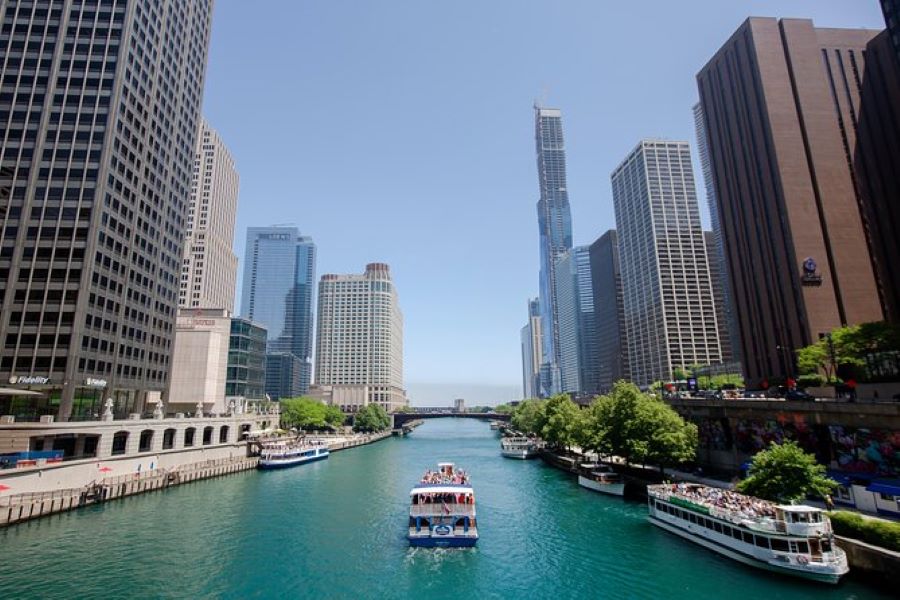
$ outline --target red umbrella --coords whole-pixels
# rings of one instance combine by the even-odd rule
[[[103,467],[98,470],[101,472],[109,472],[113,470],[112,468],[107,467]]]
[[[5,491],[11,489],[13,488],[3,484],[0,484],[0,491]]]

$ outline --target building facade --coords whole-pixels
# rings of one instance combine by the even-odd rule
[[[239,176],[230,152],[216,131],[203,119],[198,137],[194,160],[193,179],[187,217],[179,297],[179,308],[223,308],[233,315],[238,258],[233,250],[234,232],[239,190]]]
[[[816,29],[810,20],[748,18],[697,75],[730,281],[740,330],[742,361],[749,386],[764,383],[768,377],[795,374],[794,351],[813,342],[837,326],[883,319],[886,281],[879,287],[869,250],[852,161],[856,120],[867,45],[878,32],[863,30]]]
[[[881,3],[885,18],[888,35],[891,45],[894,50],[898,63],[900,63],[900,0],[881,0]]]
[[[222,414],[226,413],[225,392],[231,330],[231,316],[227,309],[189,309],[179,309],[177,320],[169,389],[166,400],[166,410],[170,413],[207,413]]]
[[[554,267],[556,315],[556,324],[557,328],[556,343],[558,357],[559,379],[559,388],[555,391],[576,395],[580,389],[579,375],[580,371],[579,351],[580,347],[579,314],[577,287],[577,269],[574,248],[557,256]]]
[[[599,381],[599,340],[596,328],[596,320],[594,312],[592,274],[590,258],[590,246],[578,246],[573,249],[576,271],[575,283],[578,306],[579,351],[579,392],[583,395],[592,395],[600,392]]]
[[[718,208],[715,198],[715,190],[710,163],[706,128],[701,103],[696,103],[693,109],[697,146],[703,178],[712,231],[704,233],[707,249],[707,256],[710,269],[719,325],[719,336],[723,362],[739,361],[740,353],[740,344],[739,329],[734,311],[727,271],[724,242]]]
[[[310,384],[313,330],[313,289],[315,278],[316,247],[310,237],[301,236],[296,227],[248,227],[242,293],[241,315],[265,327],[268,332],[268,352],[273,353],[292,353],[303,362],[299,387],[288,391],[281,387],[282,377],[276,377],[267,391],[273,396],[297,396],[307,393]]]
[[[245,406],[247,401],[266,400],[266,362],[267,332],[265,328],[247,319],[236,317],[231,319],[231,324],[225,390],[226,403],[229,407],[233,401],[237,406]]]
[[[136,0],[132,2],[96,2],[9,0],[0,2],[0,86],[0,111],[4,121],[0,165],[7,193],[0,196],[0,295],[2,299],[0,379],[43,382],[32,387],[50,398],[59,419],[93,414],[101,397],[113,399],[117,415],[142,411],[147,397],[160,394],[168,385],[180,279],[184,235],[210,35],[212,0]],[[106,381],[102,388],[87,386],[87,382]]]
[[[559,322],[556,300],[556,259],[572,247],[572,233],[571,212],[567,192],[565,151],[560,110],[535,106],[535,135],[540,197],[537,208],[539,222],[540,260],[539,294],[542,324],[541,328],[542,342],[541,395],[546,396],[560,391],[560,377]]]
[[[291,352],[273,352],[266,355],[266,393],[272,401],[276,401],[284,399],[297,397],[309,391],[309,386],[305,392],[301,392],[302,381],[305,362]]]
[[[540,302],[537,297],[528,301],[528,321],[521,331],[521,342],[523,366],[523,398],[538,398],[540,394],[541,344],[542,343]]]
[[[589,246],[592,290],[592,300],[595,324],[597,384],[599,393],[608,392],[616,381],[630,379],[630,372],[628,366],[628,354],[625,331],[624,303],[618,253],[618,242],[616,230],[609,230]]]
[[[671,379],[674,368],[721,363],[721,352],[705,244],[701,228],[688,142],[656,140],[642,140],[612,173],[612,185],[616,219],[629,368],[632,381],[642,386]]]
[[[403,322],[396,289],[391,277],[388,265],[381,263],[370,263],[363,274],[336,275],[332,274],[323,275],[319,284],[317,337],[316,343],[315,378],[316,386],[325,393],[346,397],[346,401],[334,398],[331,403],[351,412],[374,402],[390,413],[408,404],[403,385]]]

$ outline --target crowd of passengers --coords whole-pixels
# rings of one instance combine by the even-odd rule
[[[421,493],[414,496],[412,503],[414,504],[474,504],[474,498],[472,494],[454,493]]]
[[[740,494],[732,491],[719,488],[679,484],[672,484],[672,492],[683,498],[699,504],[720,508],[727,511],[740,514],[746,518],[767,517],[775,517],[775,506],[766,501]]]
[[[461,484],[466,485],[470,482],[468,475],[465,471],[457,469],[455,472],[450,469],[445,471],[433,471],[427,469],[420,483],[427,484]]]

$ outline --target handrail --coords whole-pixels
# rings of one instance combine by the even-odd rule
[[[432,503],[430,504],[423,504],[411,505],[410,510],[410,516],[464,516],[475,517],[475,506],[471,504],[457,503]]]

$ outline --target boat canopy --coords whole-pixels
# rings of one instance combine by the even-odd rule
[[[438,464],[438,467],[447,467],[445,466],[453,467],[454,465],[454,463],[450,462],[440,462],[436,464]]]
[[[822,512],[821,508],[804,505],[779,505],[776,507],[786,512],[801,512],[805,513],[814,512]]]
[[[418,494],[448,494],[473,493],[473,489],[471,486],[463,485],[455,485],[450,484],[444,485],[421,486],[411,489],[410,496]]]

